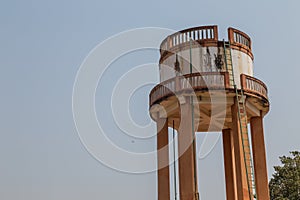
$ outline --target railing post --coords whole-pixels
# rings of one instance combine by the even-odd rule
[[[241,84],[241,88],[243,89],[247,89],[246,77],[245,74],[241,74],[240,76]]]
[[[234,33],[232,28],[228,28],[228,39],[231,44],[235,43],[234,37]]]
[[[214,38],[212,38],[216,41],[218,41],[218,26],[214,26],[213,29],[214,34],[213,32],[214,35]]]
[[[181,80],[180,82],[181,77],[180,76],[176,76],[175,79],[175,92],[179,92],[181,89]]]
[[[169,35],[167,38],[167,46],[166,44],[167,48],[166,50],[168,51],[171,47],[170,40],[171,42],[170,37]]]
[[[249,41],[249,47],[251,51],[252,49],[252,42],[250,38],[249,37],[248,43]]]
[[[224,72],[224,82],[225,88],[229,88],[230,86],[229,73],[228,72]]]

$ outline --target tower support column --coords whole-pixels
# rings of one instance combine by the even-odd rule
[[[168,119],[166,118],[158,118],[157,121],[157,166],[158,170],[157,174],[158,184],[158,191],[157,189],[158,195],[158,200],[169,200],[170,198],[170,189],[169,168],[169,158],[168,137]]]
[[[249,193],[249,191],[247,181],[247,176],[245,164],[245,160],[243,150],[243,145],[242,141],[240,123],[238,113],[238,103],[235,99],[235,102],[231,109],[232,115],[232,127],[233,141],[235,156],[235,166],[236,182],[237,196],[237,200],[250,200]],[[245,119],[240,119],[243,120]]]
[[[179,166],[179,176],[180,196],[180,200],[198,200],[197,180],[195,168],[196,164],[195,151],[194,147],[193,142],[195,135],[195,130],[193,130],[192,119],[193,121],[192,112],[192,107],[189,96],[185,98],[185,103],[181,104],[180,107],[181,122],[178,131],[178,144]]]
[[[264,140],[263,121],[262,116],[257,116],[259,117],[252,117],[250,121],[251,132],[252,142],[253,157],[254,169],[256,180],[255,178],[256,187],[257,199],[269,200],[270,199],[269,194],[268,179],[266,161],[265,144]]]
[[[226,199],[229,200],[235,200],[237,199],[236,195],[236,180],[235,173],[234,148],[232,134],[232,130],[230,129],[224,129],[222,130],[223,144],[224,164],[225,170],[226,193]]]

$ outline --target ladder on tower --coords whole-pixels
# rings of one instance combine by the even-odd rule
[[[251,200],[256,199],[256,191],[255,182],[254,169],[252,159],[249,137],[247,123],[247,115],[245,105],[245,97],[242,89],[241,87],[240,93],[238,90],[235,83],[234,74],[231,51],[230,42],[227,42],[223,41],[224,47],[224,56],[226,68],[226,70],[229,74],[229,75],[230,86],[233,86],[236,94],[235,98],[238,105],[238,114],[240,129],[240,131],[242,143],[244,159],[245,166],[247,179],[247,183],[249,194],[249,199]]]
[[[235,85],[234,76],[233,65],[232,60],[232,56],[231,52],[230,43],[223,40],[224,50],[224,55],[226,71],[227,72],[229,73],[229,80],[230,86],[234,86]]]

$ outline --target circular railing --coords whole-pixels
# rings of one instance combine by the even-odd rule
[[[211,90],[230,88],[228,74],[227,72],[206,72],[204,73],[194,73],[176,77],[165,81],[155,86],[150,93],[149,97],[150,99],[150,106],[170,96],[183,92],[190,92],[202,90],[207,89],[213,89]]]
[[[261,96],[267,99],[268,99],[268,91],[267,87],[263,82],[258,79],[248,75],[242,74],[241,77],[241,85],[243,89],[243,91],[249,93],[253,93],[253,94]]]
[[[218,42],[222,47],[222,41],[218,41],[218,26],[213,25],[211,26],[203,26],[186,29],[175,33],[165,38],[160,45],[160,49],[161,57],[163,57],[170,52],[177,52],[182,47],[187,47],[191,45],[189,41],[193,41],[199,43],[200,45],[211,46],[218,46]],[[252,47],[252,43],[250,37],[245,33],[236,29],[232,28],[228,28],[228,40],[230,43],[232,48],[242,51],[248,54],[253,60]]]
[[[190,40],[195,41],[218,41],[218,27],[216,26],[199,26],[201,27],[196,27],[183,30],[170,35],[162,41],[161,46],[160,44],[161,55],[165,53],[167,51],[173,51],[171,50],[177,46],[182,45],[183,45],[190,42]]]
[[[150,107],[156,103],[158,103],[163,100],[169,97],[182,93],[188,93],[195,92],[203,90],[233,90],[233,85],[230,85],[228,72],[207,72],[203,73],[197,73],[187,74],[182,76],[178,76],[167,80],[155,86],[151,91],[149,95]],[[250,76],[243,74],[241,76],[241,86],[244,92],[253,94],[264,98],[268,101],[267,89],[266,85],[260,80]]]

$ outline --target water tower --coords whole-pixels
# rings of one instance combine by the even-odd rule
[[[218,40],[218,26],[202,26],[179,31],[169,36],[162,41],[160,48],[160,62],[159,66],[160,78],[160,83],[153,88],[149,96],[150,100],[150,116],[157,122],[158,178],[158,200],[170,200],[170,179],[168,126],[177,131],[178,145],[178,180],[180,200],[198,200],[199,196],[197,182],[195,132],[222,132],[226,190],[227,200],[269,200],[269,195],[263,125],[263,118],[269,110],[269,104],[266,85],[260,80],[253,76],[253,59],[251,39],[248,35],[234,28],[228,28],[228,40]],[[247,130],[250,123],[250,131]]]

